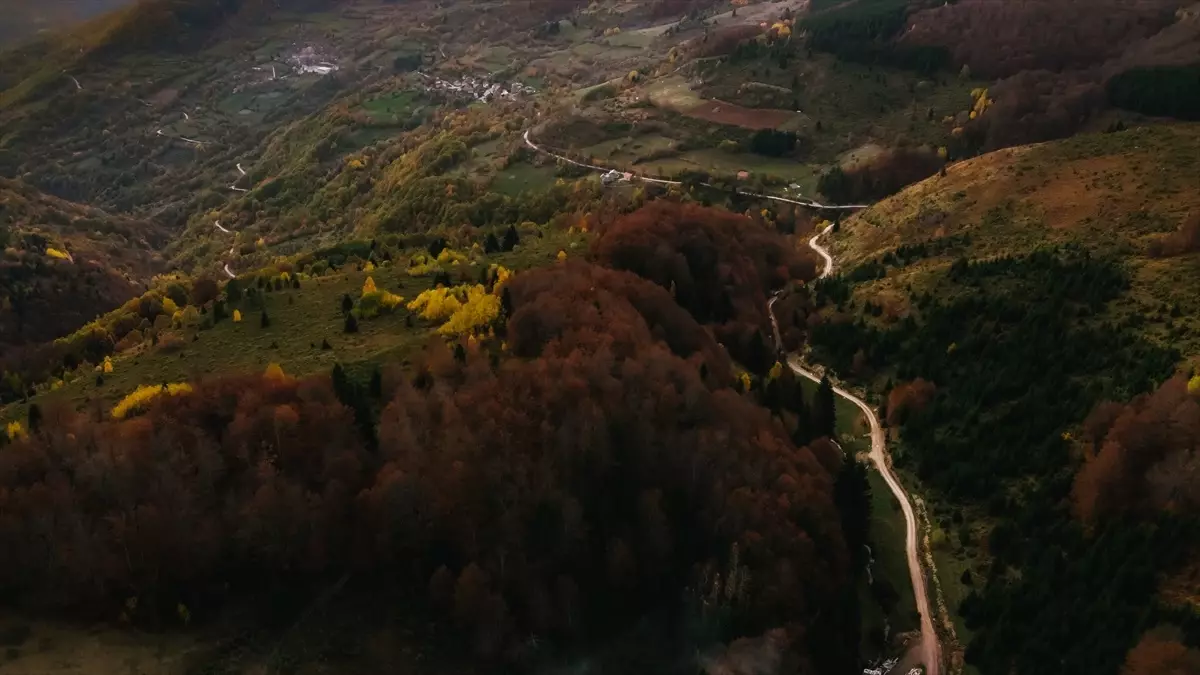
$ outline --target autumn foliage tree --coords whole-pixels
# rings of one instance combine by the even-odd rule
[[[1102,403],[1085,422],[1086,455],[1084,463],[1076,477],[1073,490],[1075,512],[1087,522],[1128,512],[1143,513],[1162,511],[1196,513],[1200,503],[1200,459],[1194,451],[1200,441],[1200,404],[1195,393],[1189,393],[1186,378],[1178,376],[1167,381],[1155,392],[1137,397],[1126,406]]]
[[[428,587],[485,653],[528,632],[562,638],[606,634],[651,608],[676,605],[691,584],[703,591],[702,579],[727,573],[735,543],[739,562],[754,582],[729,594],[734,634],[754,634],[827,608],[828,617],[843,616],[837,590],[846,587],[845,551],[838,517],[832,503],[833,475],[808,448],[797,448],[772,415],[727,387],[729,371],[705,331],[660,288],[630,274],[569,262],[513,279],[509,346],[517,357],[492,370],[485,359],[468,351],[462,367],[439,366],[443,374],[417,388],[403,387],[381,415],[380,452],[385,463],[364,499],[387,536],[373,557],[398,563],[438,551],[426,568]],[[820,647],[820,658],[803,645],[798,654],[813,662],[848,658],[844,645]]]
[[[730,359],[707,331],[661,287],[631,273],[570,261],[514,276],[505,283],[510,311],[505,358],[494,358],[476,340],[457,343],[453,351],[435,337],[414,378],[377,387],[391,393],[374,427],[375,403],[357,377],[336,366],[330,377],[295,379],[278,371],[194,383],[190,390],[147,398],[118,419],[53,410],[39,433],[19,437],[0,456],[0,550],[10,552],[0,570],[0,593],[20,606],[107,612],[136,605],[134,621],[175,616],[180,603],[196,618],[259,587],[314,590],[353,571],[354,583],[415,612],[427,606],[460,632],[473,653],[490,660],[519,661],[532,636],[567,644],[619,635],[639,617],[687,617],[714,629],[687,637],[702,644],[782,630],[790,658],[808,672],[841,673],[857,667],[855,589],[834,489],[843,460],[830,443],[798,446],[778,417],[734,389]]]
[[[1200,650],[1189,648],[1176,639],[1150,631],[1131,649],[1121,670],[1121,675],[1191,675],[1200,672]]]
[[[935,153],[924,148],[897,148],[884,151],[871,159],[848,169],[835,167],[820,178],[818,189],[832,201],[845,204],[871,202],[891,195],[911,184],[931,176],[939,170],[944,161]]]
[[[972,74],[985,77],[1007,77],[1026,70],[1062,71],[1096,66],[1117,55],[1130,43],[1153,34],[1171,22],[1177,3],[1172,0],[1024,0],[1013,2],[994,2],[987,0],[967,0],[962,2],[941,4],[913,13],[908,22],[908,29],[900,40],[901,44],[944,47],[950,51],[956,66],[968,65]]]
[[[352,540],[346,525],[355,492],[363,485],[365,458],[347,412],[324,382],[252,376],[200,383],[190,391],[149,400],[146,414],[99,422],[59,410],[44,432],[21,442],[18,451],[0,454],[0,546],[8,553],[0,581],[5,596],[28,606],[89,608],[139,597],[144,607],[171,608],[187,592],[194,612],[208,605],[196,592],[217,581],[240,586],[346,566]]]
[[[911,381],[899,384],[892,388],[888,395],[886,408],[887,412],[886,421],[889,426],[902,426],[910,415],[919,413],[927,407],[936,392],[936,386],[932,383],[919,377]]]
[[[734,357],[749,364],[762,364],[761,373],[774,362],[766,294],[790,280],[810,280],[816,277],[816,264],[776,232],[756,224],[749,218],[717,209],[659,200],[620,218],[604,230],[592,248],[596,260],[615,269],[628,270],[670,291],[678,304],[689,311],[698,322],[711,325],[717,337]]]

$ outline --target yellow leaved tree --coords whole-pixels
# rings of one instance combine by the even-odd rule
[[[288,377],[279,364],[273,362],[268,364],[267,368],[265,369],[264,376],[269,379],[283,380]]]
[[[427,320],[441,320],[449,317],[462,306],[453,288],[440,287],[424,291],[408,304],[407,308],[411,311],[418,312],[421,317]]]
[[[372,318],[376,316],[382,311],[390,311],[403,302],[403,297],[397,295],[385,290],[376,290],[362,295],[355,311],[359,318]]]
[[[7,424],[5,428],[6,434],[10,440],[16,441],[25,436],[25,432],[19,421],[12,421]]]
[[[501,300],[497,295],[488,293],[483,285],[473,285],[466,290],[466,299],[450,317],[447,322],[438,329],[439,334],[452,336],[463,335],[471,335],[489,327],[499,316],[501,305]]]
[[[1188,383],[1187,387],[1189,394],[1200,396],[1200,373],[1190,379]]]
[[[500,265],[492,265],[489,269],[489,273],[494,280],[493,289],[493,294],[500,295],[502,288],[512,276],[512,272],[508,269]]]
[[[452,265],[467,261],[467,257],[460,253],[450,248],[444,248],[438,255],[436,259],[437,262],[444,265]]]
[[[113,372],[114,368],[112,362],[111,357],[107,356],[104,359],[102,367],[103,372],[107,374]]]
[[[130,414],[143,411],[150,402],[163,395],[174,396],[188,394],[193,391],[191,385],[186,383],[173,383],[164,385],[140,385],[132,392],[123,398],[111,411],[112,417],[116,419],[123,419]]]
[[[775,380],[782,376],[783,371],[783,367],[781,363],[777,361],[771,368],[768,374],[768,380]]]
[[[560,262],[565,261],[568,257],[566,252],[564,250],[560,250],[557,254],[557,260]]]
[[[376,285],[372,277],[368,276],[365,281],[362,288],[362,294],[364,295],[375,292],[377,289]]]
[[[168,297],[162,299],[162,313],[168,316],[172,316],[180,310],[175,301]]]
[[[236,323],[242,321],[242,315],[240,310],[234,309],[232,316],[232,320]]]

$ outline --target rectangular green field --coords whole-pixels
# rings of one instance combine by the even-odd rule
[[[515,196],[532,189],[541,188],[554,183],[556,179],[556,169],[551,166],[543,166],[539,167],[524,163],[519,163],[508,167],[496,175],[490,186],[493,191],[510,196]]]

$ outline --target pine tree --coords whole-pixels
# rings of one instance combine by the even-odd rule
[[[358,333],[358,324],[357,320],[352,312],[345,314],[344,329],[344,333]]]
[[[27,427],[31,433],[36,433],[40,428],[42,420],[42,413],[39,406],[35,403],[30,405],[27,415]]]
[[[751,337],[747,346],[746,361],[746,367],[752,372],[757,375],[765,375],[771,366],[773,362],[767,340],[762,331],[758,331]]]
[[[270,326],[270,319],[267,312],[265,308],[261,311],[260,318],[260,328],[266,328]]]
[[[243,297],[243,291],[241,283],[236,277],[228,281],[225,287],[225,294],[228,301],[232,304],[236,304],[240,302]]]
[[[376,366],[372,372],[369,387],[369,392],[372,397],[377,400],[382,399],[382,377],[380,369]]]
[[[331,350],[332,348],[330,344],[327,339],[323,339],[320,348],[323,350]]]
[[[506,319],[510,317],[513,310],[511,294],[508,286],[504,286],[501,295],[501,316]]]
[[[485,238],[484,247],[485,253],[494,253],[500,250],[500,244],[494,232],[489,232]]]
[[[866,548],[868,543],[871,512],[871,491],[866,464],[851,459],[844,462],[835,482],[834,500],[842,520],[843,535],[854,564],[853,568],[856,574],[865,570],[868,560]]]
[[[511,251],[520,243],[520,237],[514,225],[510,225],[506,231],[504,237],[502,249],[505,251]]]
[[[356,424],[368,446],[372,448],[376,447],[377,441],[374,422],[369,402],[360,384],[351,381],[339,363],[335,365],[331,373],[331,382],[336,397],[353,412]]]
[[[814,398],[812,410],[813,420],[813,431],[816,437],[826,436],[831,439],[835,438],[836,419],[835,406],[835,397],[831,382],[826,374],[820,382]]]
[[[353,309],[354,303],[353,299],[349,295],[348,293],[344,293],[341,302],[341,310],[343,314],[349,313]]]

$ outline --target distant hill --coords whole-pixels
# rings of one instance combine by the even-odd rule
[[[902,286],[919,287],[937,277],[960,256],[976,259],[1025,254],[1041,246],[1078,243],[1092,251],[1121,260],[1130,272],[1131,296],[1144,311],[1157,312],[1164,306],[1200,322],[1200,295],[1195,272],[1200,270],[1200,241],[1192,230],[1200,226],[1200,192],[1194,181],[1200,169],[1200,125],[1188,124],[1142,128],[1113,133],[1080,136],[1062,141],[1001,150],[950,166],[945,177],[935,176],[881,202],[843,224],[848,236],[839,237],[837,254],[847,270],[878,260],[902,246],[925,246],[925,253],[871,285],[899,297]],[[1183,332],[1152,320],[1143,326],[1144,333],[1180,348],[1185,355],[1200,355],[1200,328]]]
[[[131,0],[50,0],[44,1],[22,0],[2,0],[0,4],[0,14],[5,18],[0,24],[0,48],[9,47],[27,41],[43,31],[64,29],[83,21],[131,3]]]
[[[17,181],[0,179],[0,290],[0,349],[51,340],[70,332],[100,314],[141,293],[162,265],[157,251],[165,245],[165,234],[152,223],[113,216],[100,210],[51,197]]]
[[[1171,125],[1071,138],[1064,141],[1001,150],[950,166],[946,175],[922,181],[844,223],[847,235],[838,239],[838,255],[847,270],[876,261],[906,245],[925,248],[920,258],[907,261],[861,292],[900,298],[906,285],[915,288],[947,283],[942,275],[956,259],[1023,255],[1044,246],[1073,244],[1122,262],[1129,272],[1131,303],[1118,304],[1121,312],[1156,314],[1162,310],[1184,316],[1173,321],[1147,321],[1140,330],[1154,341],[1179,348],[1185,357],[1200,355],[1200,323],[1192,330],[1182,327],[1190,320],[1200,322],[1200,241],[1192,230],[1200,226],[1200,191],[1194,181],[1200,169],[1200,125]]]
[[[1145,626],[1179,622],[1182,598],[1190,597],[1185,560],[1195,559],[1194,539],[1176,534],[1169,518],[1148,507],[1132,519],[1112,518],[1085,530],[1066,496],[1083,458],[1095,452],[1088,435],[1105,401],[1139,401],[1178,373],[1196,367],[1200,345],[1200,125],[1163,125],[1005,149],[956,164],[841,223],[832,239],[839,275],[813,285],[820,318],[810,321],[813,357],[842,375],[888,390],[889,421],[898,437],[892,451],[898,468],[917,478],[934,514],[933,555],[937,560],[940,589],[958,633],[945,650],[985,674],[1116,672]],[[1094,462],[1078,481],[1093,494],[1096,477],[1131,485],[1142,479],[1135,470],[1108,471]],[[1068,650],[1044,642],[1055,630],[1070,636]],[[1155,434],[1132,433],[1126,425],[1121,433],[1139,443]],[[1184,389],[1178,379],[1157,400]]]

